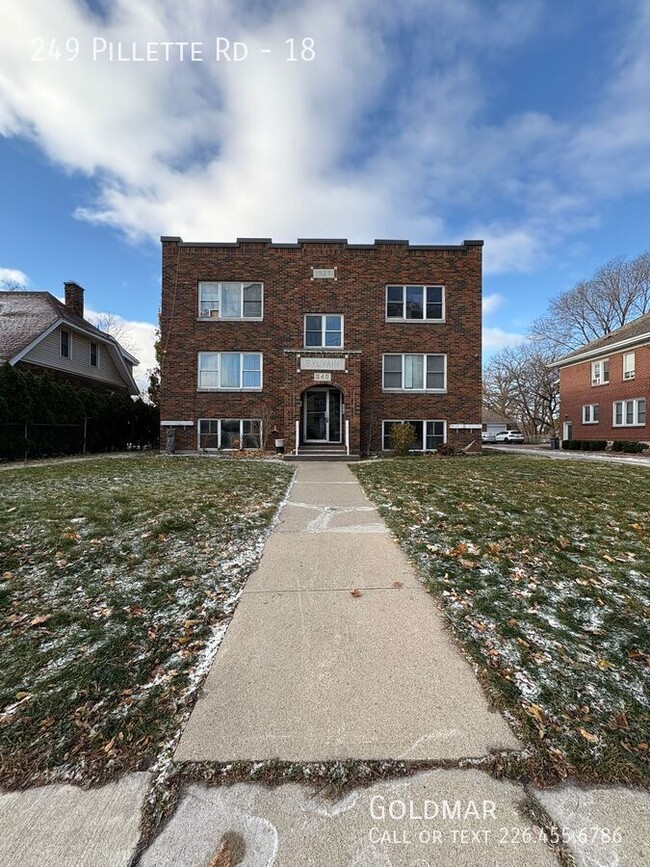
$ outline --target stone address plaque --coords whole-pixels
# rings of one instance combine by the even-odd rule
[[[346,368],[346,358],[330,358],[308,357],[301,357],[300,362],[300,370],[328,371],[344,371]]]
[[[314,382],[332,382],[332,374],[329,372],[314,372]]]
[[[336,268],[312,268],[312,279],[336,279]]]

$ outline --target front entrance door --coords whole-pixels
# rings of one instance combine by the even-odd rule
[[[305,442],[324,442],[341,443],[341,419],[342,411],[341,392],[337,389],[323,388],[311,389],[305,393],[303,426]]]
[[[572,440],[572,422],[566,420],[563,424],[563,440]]]

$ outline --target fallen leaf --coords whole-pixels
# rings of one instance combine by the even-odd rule
[[[30,695],[28,692],[24,691],[20,691],[15,694],[15,698],[19,700],[26,698]]]
[[[598,736],[588,731],[583,728],[579,728],[578,731],[581,736],[590,743],[594,744],[599,742]]]
[[[399,581],[395,581],[394,583],[393,581],[393,587],[397,589],[402,588],[403,586],[403,582]]]
[[[2,579],[5,580],[11,580],[13,577],[13,573],[9,571],[7,571],[2,574]]]
[[[352,589],[354,590],[350,591],[350,595],[356,598],[360,597],[363,595],[361,591],[357,589]]]
[[[535,718],[538,722],[542,723],[544,718],[542,709],[536,704],[529,705],[524,706],[527,713]]]
[[[43,615],[35,617],[31,620],[29,625],[32,626],[40,625],[46,622],[50,619],[52,615]]]
[[[642,751],[647,751],[649,748],[648,743],[644,742],[642,742],[637,745],[636,749]]]

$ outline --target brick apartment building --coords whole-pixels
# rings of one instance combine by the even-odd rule
[[[650,431],[646,410],[650,396],[650,312],[555,362],[560,371],[560,400],[561,434],[563,439],[650,442]]]
[[[331,449],[354,455],[390,449],[390,424],[407,420],[415,425],[418,450],[431,450],[445,442],[460,448],[481,437],[481,311],[482,241],[467,241],[457,246],[410,245],[407,241],[377,241],[373,244],[350,244],[343,240],[300,240],[296,243],[273,243],[267,239],[240,239],[232,243],[187,243],[176,237],[162,237],[161,382],[161,412],[163,439],[173,429],[177,452],[273,445],[270,433],[275,427],[288,452]]]

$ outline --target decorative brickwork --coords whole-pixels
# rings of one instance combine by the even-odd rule
[[[378,241],[370,245],[353,245],[345,241],[307,240],[292,244],[274,244],[265,239],[247,239],[229,244],[184,243],[179,238],[163,238],[161,419],[169,421],[193,421],[195,426],[176,429],[176,449],[197,449],[197,421],[202,418],[266,418],[285,438],[287,451],[295,448],[295,422],[300,419],[305,390],[316,385],[341,389],[353,454],[380,450],[382,419],[445,420],[448,441],[459,449],[481,436],[481,316],[482,242],[469,241],[459,246],[417,246],[404,241]],[[263,353],[263,391],[197,391],[197,353],[230,351]],[[447,355],[447,393],[387,392],[382,390],[382,355],[386,353],[439,353]],[[200,281],[263,282],[263,321],[199,319],[198,285]],[[386,322],[386,285],[445,285],[446,318],[444,322]],[[341,350],[304,348],[304,316],[317,313],[344,315],[344,345]],[[316,381],[315,371],[302,369],[300,358],[345,358],[344,370],[331,370],[331,382]],[[314,269],[334,269],[334,277],[314,277]],[[479,429],[449,429],[451,424],[476,424]]]

